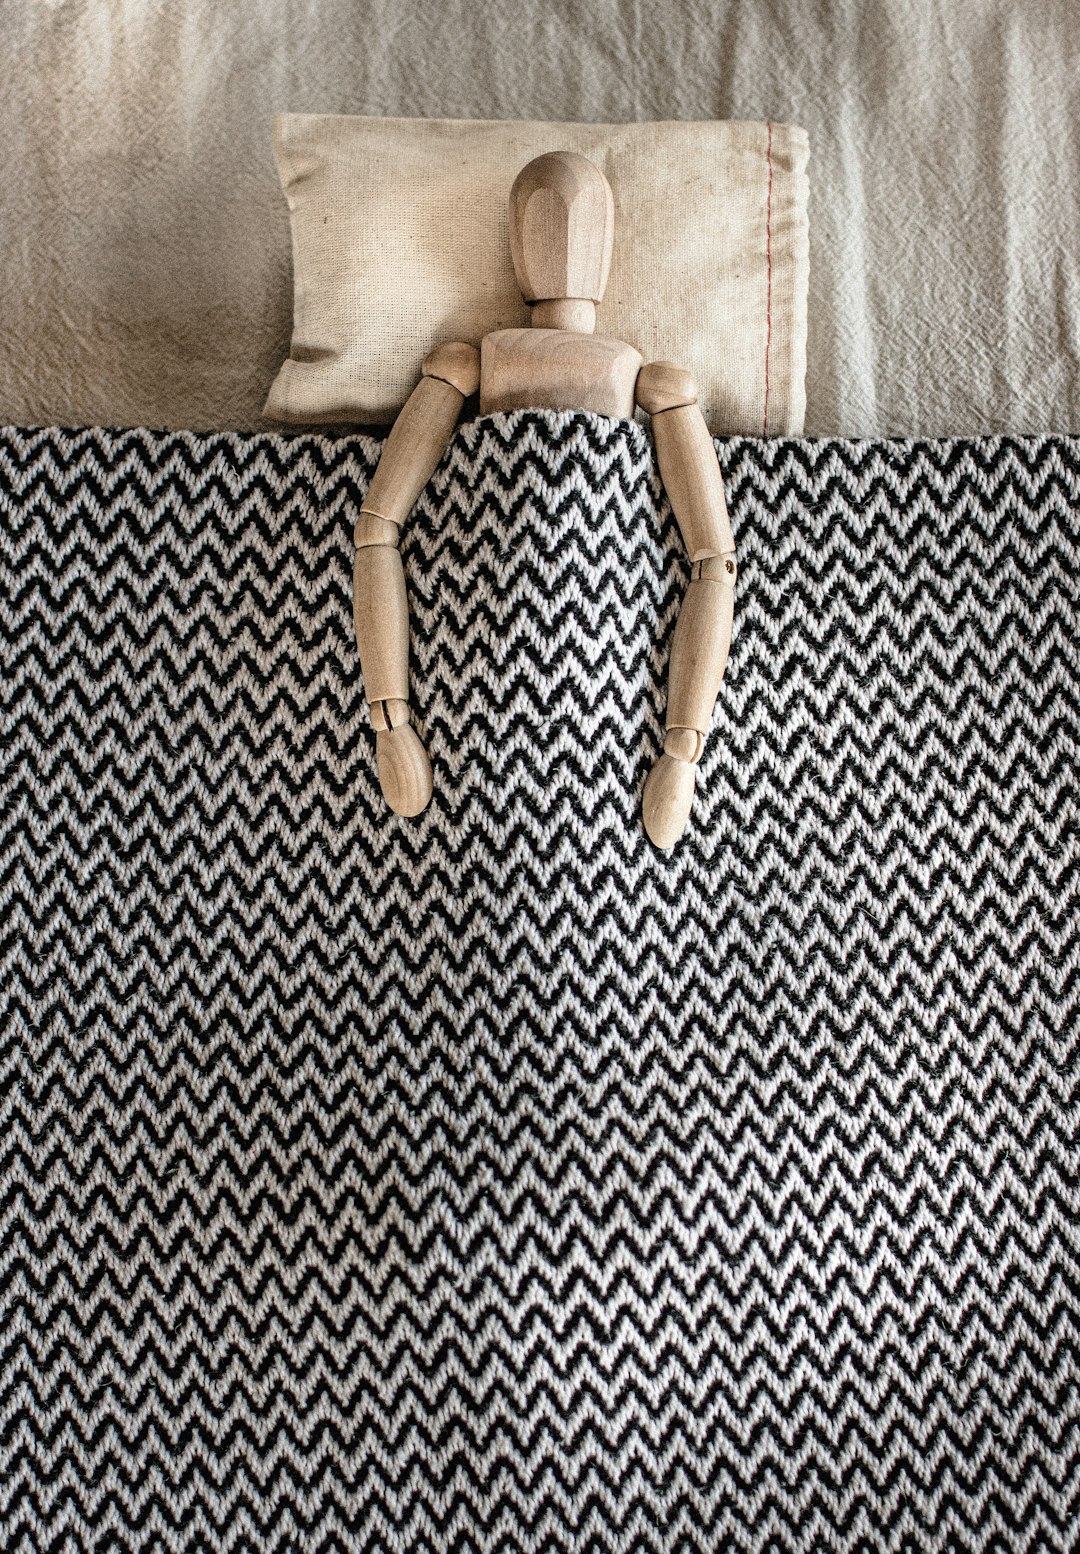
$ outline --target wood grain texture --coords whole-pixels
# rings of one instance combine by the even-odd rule
[[[668,409],[654,415],[651,424],[661,478],[691,561],[734,551],[734,543],[716,450],[701,412],[695,404]]]
[[[419,737],[410,725],[405,724],[376,734],[376,756],[380,786],[387,803],[395,813],[410,818],[422,812],[430,800],[433,790],[433,780],[430,761]]]
[[[403,567],[399,551],[392,545],[364,546],[356,551],[354,566],[354,627],[360,655],[365,697],[369,703],[391,700],[408,701],[408,657],[409,635],[408,608]]]
[[[400,526],[406,520],[444,453],[455,428],[465,396],[459,388],[437,377],[427,376],[421,379],[403,408],[388,436],[363,504],[364,509]]]
[[[692,763],[698,762],[703,754],[704,744],[704,735],[698,730],[686,727],[669,726],[666,731],[663,749],[665,753],[675,758]]]
[[[401,699],[387,699],[370,704],[370,719],[373,729],[377,732],[385,732],[404,725],[409,721],[409,704]]]
[[[368,512],[363,507],[354,526],[354,544],[358,547],[373,545],[397,545],[399,537],[399,530],[397,525],[388,520]]]
[[[475,393],[479,385],[480,353],[476,346],[467,342],[457,341],[440,344],[430,351],[423,360],[421,369],[423,377],[433,377],[452,385],[465,397]]]
[[[703,735],[707,734],[716,698],[727,662],[731,639],[734,605],[734,583],[698,577],[691,580],[679,612],[671,653],[668,684],[667,727],[696,730]]]
[[[531,307],[530,327],[563,330],[592,335],[595,331],[596,313],[595,304],[589,300],[577,298],[558,298],[535,302]]]
[[[695,404],[698,398],[697,387],[692,375],[685,369],[667,360],[647,363],[641,370],[637,382],[635,394],[637,404],[651,416],[670,409]]]
[[[533,159],[520,171],[510,190],[509,229],[512,258],[521,292],[527,302],[555,298],[582,298],[597,302],[604,296],[610,265],[614,233],[614,200],[608,181],[592,161],[576,153],[556,151]]]
[[[674,846],[684,831],[691,809],[696,786],[697,766],[665,753],[660,757],[651,770],[644,789],[642,804],[643,820],[647,834],[656,847],[666,849]]]
[[[484,413],[521,408],[579,409],[629,419],[634,415],[634,388],[642,360],[640,353],[624,342],[602,337],[539,328],[501,330],[485,336],[481,348],[480,411]]]

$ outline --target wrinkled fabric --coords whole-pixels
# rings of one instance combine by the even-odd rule
[[[10,0],[2,7],[5,77],[0,126],[7,161],[0,191],[0,420],[245,429],[260,428],[267,390],[289,347],[292,298],[288,213],[274,165],[270,133],[274,111],[597,121],[728,118],[799,123],[811,138],[807,432],[817,436],[1080,431],[1080,32],[1071,0],[899,1],[894,5],[767,0],[725,5],[693,0],[566,0],[556,8],[536,0],[268,0],[257,9],[192,0],[179,8],[116,0],[31,5]]]

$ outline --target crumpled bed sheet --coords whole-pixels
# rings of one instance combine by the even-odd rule
[[[270,0],[258,7],[223,7],[209,0],[150,7],[137,0],[76,0],[62,5],[5,5],[0,136],[7,158],[0,196],[0,421],[257,430],[267,389],[289,346],[292,295],[288,220],[270,149],[273,111],[604,121],[725,117],[801,123],[810,132],[810,280],[806,432],[814,436],[1080,431],[1080,32],[1070,0],[993,0],[959,8],[946,0],[809,7],[791,0],[725,5],[682,0],[582,0],[553,7],[538,0],[365,0]]]

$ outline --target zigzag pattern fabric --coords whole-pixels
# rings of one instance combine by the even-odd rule
[[[1071,1550],[1080,1526],[1077,661],[1080,650],[1080,442],[719,443],[741,564],[734,644],[684,842],[662,855],[643,836],[640,791],[661,740],[666,652],[687,573],[642,427],[583,414],[513,412],[460,427],[402,542],[414,613],[414,712],[434,760],[435,800],[418,821],[394,818],[380,799],[351,623],[352,524],[380,447],[372,439],[9,430],[0,436],[4,664],[0,901],[0,1537],[6,1551],[518,1551],[522,1552]]]

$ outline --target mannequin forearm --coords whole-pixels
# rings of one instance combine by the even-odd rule
[[[359,650],[366,700],[372,704],[387,700],[408,701],[408,608],[403,567],[397,546],[398,526],[362,511],[355,530],[356,552],[354,572],[354,623]]]
[[[727,661],[733,624],[735,571],[733,557],[709,558],[696,565],[679,613],[671,653],[666,727],[696,730],[703,738],[707,731]],[[697,754],[681,758],[697,760]]]

